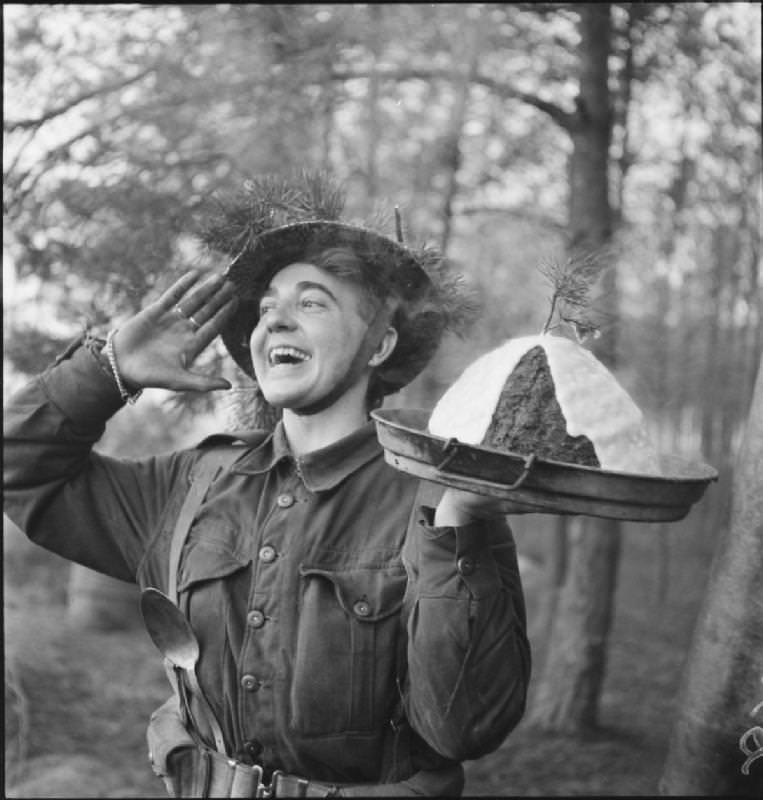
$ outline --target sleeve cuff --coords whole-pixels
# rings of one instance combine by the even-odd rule
[[[100,429],[111,416],[124,405],[117,386],[107,367],[102,363],[98,350],[98,340],[83,336],[80,347],[70,348],[39,376],[39,380],[43,391],[50,401],[80,430]]]
[[[418,518],[421,535],[419,571],[422,578],[434,578],[437,585],[451,582],[457,576],[468,588],[473,598],[478,599],[488,596],[499,590],[501,586],[500,576],[489,545],[490,539],[488,522],[476,520],[464,526],[452,527],[437,527],[433,525],[434,509],[422,505],[419,509]]]

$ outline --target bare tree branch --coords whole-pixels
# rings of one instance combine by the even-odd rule
[[[456,81],[462,78],[461,74],[449,69],[432,67],[416,68],[385,68],[374,70],[333,68],[329,76],[331,80],[342,81],[375,77],[384,80],[406,81],[411,80],[429,80],[438,79]],[[545,113],[567,131],[573,127],[576,117],[574,113],[568,112],[553,102],[547,101],[534,94],[524,92],[483,74],[474,73],[473,82],[484,86],[502,98],[519,100],[532,106]]]
[[[4,203],[6,214],[21,206],[39,180],[69,149],[75,143],[90,136],[96,136],[118,121],[126,118],[126,110],[121,108],[114,113],[79,131],[49,150],[38,159],[34,167],[14,175],[17,165],[18,157],[4,173],[4,180],[7,190]],[[170,97],[166,97],[131,106],[129,110],[130,114],[155,112],[162,113],[169,107],[178,107],[189,100],[186,94],[177,93]]]
[[[24,136],[19,137],[21,140],[18,145],[16,152],[9,164],[7,169],[4,172],[4,176],[10,175],[15,172],[23,154],[26,148],[35,137],[38,129],[34,129],[26,132]]]
[[[11,179],[10,173],[6,172],[4,179],[7,189],[4,209],[6,213],[11,213],[22,205],[37,183],[46,173],[73,144],[91,135],[95,135],[123,112],[119,112],[110,119],[104,119],[93,125],[77,133],[65,141],[48,151],[36,164],[37,170],[31,168],[19,174],[15,179]]]
[[[475,75],[475,82],[479,83],[505,99],[516,99],[534,107],[545,113],[564,129],[569,130],[574,126],[577,117],[576,113],[566,111],[555,103],[544,100],[536,95],[519,90],[483,75]]]
[[[135,75],[89,89],[70,99],[50,109],[38,117],[23,119],[4,123],[4,131],[9,132],[37,128],[54,118],[66,113],[78,105],[93,98],[116,91],[137,82],[156,69],[158,62],[150,65]]]
[[[547,227],[561,234],[566,231],[566,224],[564,220],[556,219],[550,215],[538,210],[533,210],[526,207],[516,207],[485,204],[481,205],[471,204],[458,207],[457,214],[464,216],[470,216],[494,214],[534,223]]]

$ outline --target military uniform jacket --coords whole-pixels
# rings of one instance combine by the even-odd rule
[[[399,780],[408,772],[478,757],[498,747],[523,714],[530,667],[523,598],[512,535],[503,521],[447,529],[432,526],[433,509],[421,500],[419,481],[388,466],[370,424],[329,447],[294,459],[280,424],[272,434],[257,431],[240,439],[215,439],[239,450],[241,455],[213,483],[194,520],[180,560],[177,590],[201,645],[198,678],[222,726],[230,754],[255,747],[265,765],[318,780],[353,782]],[[109,457],[93,450],[109,419],[123,403],[92,349],[80,347],[37,377],[11,399],[6,409],[4,466],[5,512],[34,542],[70,560],[114,577],[167,591],[169,547],[174,523],[196,464],[210,444],[135,461]],[[391,775],[384,757],[396,708],[401,709],[411,733]]]

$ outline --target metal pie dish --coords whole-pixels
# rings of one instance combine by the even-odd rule
[[[557,514],[579,514],[612,519],[645,522],[678,521],[686,516],[694,503],[700,500],[710,482],[717,480],[719,474],[711,466],[674,455],[660,454],[660,476],[606,470],[588,466],[583,466],[480,446],[472,445],[430,434],[427,429],[430,412],[420,409],[380,409],[370,412],[376,426],[377,438],[384,449],[386,461],[395,468],[425,480],[507,501],[507,513],[511,513],[511,504],[520,503],[538,513]]]

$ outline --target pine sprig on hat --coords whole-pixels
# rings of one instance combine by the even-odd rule
[[[451,264],[436,247],[425,244],[411,249],[419,265],[428,275],[432,284],[432,293],[431,302],[437,307],[445,322],[445,329],[460,336],[465,335],[479,314],[480,306],[477,296],[468,286],[463,275],[453,270]]]
[[[256,176],[245,181],[241,190],[232,195],[215,198],[215,206],[200,232],[201,241],[211,249],[234,256],[244,251],[260,235],[272,229],[293,223],[309,220],[321,220],[334,221],[339,219],[345,204],[345,192],[326,172],[305,170],[288,176],[272,175]]]
[[[314,219],[332,221],[339,220],[344,209],[346,198],[345,190],[325,172],[304,170],[300,174],[300,182],[302,189],[298,194],[294,207],[301,215],[299,220],[304,219]]]

